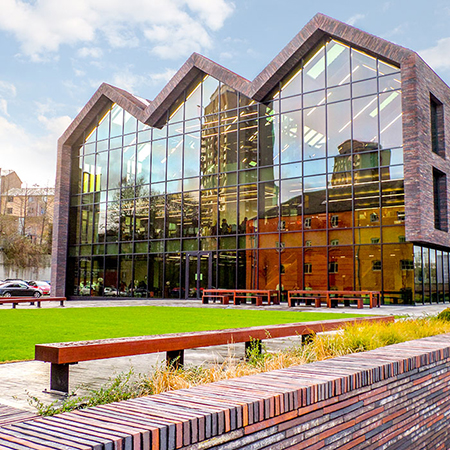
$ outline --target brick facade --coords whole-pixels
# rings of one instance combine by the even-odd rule
[[[95,119],[108,102],[115,102],[144,124],[159,127],[164,114],[193,79],[201,72],[208,74],[249,97],[261,101],[286,74],[322,39],[327,36],[334,37],[372,55],[378,56],[400,66],[402,78],[403,136],[405,183],[406,241],[433,247],[450,249],[450,237],[448,233],[434,228],[433,167],[450,177],[450,164],[447,159],[432,152],[430,126],[430,93],[443,104],[444,130],[448,130],[450,118],[448,111],[450,104],[450,90],[416,53],[321,14],[317,14],[253,81],[249,81],[202,56],[194,53],[186,62],[152,102],[140,99],[118,88],[103,84],[86,105],[58,142],[57,191],[55,200],[54,242],[52,266],[52,282],[57,296],[71,295],[65,292],[70,190],[71,154],[83,132]],[[445,133],[445,149],[449,146],[450,133]]]

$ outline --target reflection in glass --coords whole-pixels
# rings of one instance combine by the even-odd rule
[[[353,139],[365,143],[378,143],[378,116],[377,96],[370,96],[353,100]]]
[[[136,184],[148,184],[150,181],[150,155],[151,145],[148,141],[148,143],[138,145],[137,150],[137,165],[136,170],[137,174],[136,179]]]
[[[380,94],[380,137],[382,148],[396,147],[401,146],[403,142],[402,133],[402,117],[401,96],[399,91],[395,91],[390,93],[384,93]]]
[[[290,162],[301,161],[302,157],[302,132],[301,111],[281,115],[281,162],[286,163]]]
[[[288,97],[300,94],[302,90],[301,81],[302,69],[292,70],[292,75],[282,82],[281,89],[281,97]]]
[[[203,114],[206,115],[216,113],[219,111],[219,82],[215,79],[210,76],[206,76],[203,80]]]
[[[328,86],[341,85],[350,81],[350,48],[342,43],[332,40],[327,44],[326,49],[327,75],[327,82]]]
[[[122,108],[117,105],[114,105],[111,112],[111,137],[114,137],[121,136],[123,132],[123,116],[124,112]]]
[[[200,145],[200,133],[195,133],[193,134],[187,134],[185,137],[184,161],[184,177],[193,177],[199,175]]]
[[[257,146],[258,142],[258,126],[256,120],[248,119],[250,120],[239,121],[239,169],[255,168],[257,166],[258,156]],[[265,136],[272,136],[271,121],[266,121],[263,126],[265,130]],[[269,140],[269,146],[268,151],[271,152],[271,144]],[[266,139],[265,143],[267,143]]]
[[[327,131],[328,149],[328,156],[332,156],[344,153],[346,149],[345,143],[351,139],[351,123],[350,102],[348,101],[331,104],[327,106],[327,121],[328,127]]]
[[[232,234],[236,234],[238,226],[237,225],[237,190],[236,186],[231,188],[224,188],[219,190],[219,222],[220,224],[218,232],[222,235]],[[236,244],[234,244],[234,249]]]
[[[151,179],[152,183],[160,181],[164,181],[166,176],[166,141],[164,140],[153,141],[152,148],[151,175]]]
[[[316,51],[304,65],[303,88],[305,93],[306,92],[325,88],[325,47],[323,46]]]
[[[190,192],[184,194],[183,201],[183,236],[188,237],[193,237],[198,236],[199,230],[199,192]]]
[[[376,59],[356,49],[352,48],[351,50],[352,70],[352,78],[353,82],[370,78],[376,77],[377,75]]]
[[[304,160],[315,158],[325,157],[326,140],[325,117],[325,106],[321,106],[310,109],[304,110],[303,116],[304,126]]]
[[[167,179],[172,180],[177,179],[182,177],[182,165],[183,145],[183,141],[182,137],[176,137],[172,138],[169,138],[168,143],[167,168]]]

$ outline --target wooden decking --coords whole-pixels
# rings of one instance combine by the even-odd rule
[[[9,406],[0,404],[0,426],[2,426],[18,422],[22,422],[28,420],[39,417],[36,414],[26,411]]]

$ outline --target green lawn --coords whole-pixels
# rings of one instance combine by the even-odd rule
[[[318,313],[314,312],[218,309],[200,308],[143,306],[127,307],[69,308],[20,309],[20,305],[17,309],[0,310],[0,361],[28,360],[34,358],[34,345],[38,343],[58,342],[145,335],[254,326],[356,317],[361,315],[337,313]]]

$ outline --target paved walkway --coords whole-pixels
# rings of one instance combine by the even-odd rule
[[[20,362],[0,364],[0,404],[35,412],[35,409],[27,403],[30,396],[34,396],[46,403],[56,400],[60,400],[63,396],[48,392],[50,364],[37,361]],[[129,372],[131,368],[136,373],[149,373],[155,365],[164,362],[165,353],[161,353],[83,362],[71,367],[70,374],[71,390],[79,386],[78,393],[82,394],[93,388],[97,388],[106,383],[108,379],[122,373]],[[66,303],[67,307],[72,308],[145,305],[161,306],[255,309],[262,309],[253,305],[225,306],[218,304],[202,305],[200,300],[122,300],[118,299],[105,301],[94,300],[70,301]],[[199,365],[214,362],[221,362],[230,357],[241,359],[244,354],[244,344],[235,344],[231,345],[193,349],[185,351],[185,360],[187,364]],[[371,313],[378,315],[407,315],[416,317],[424,315],[434,315],[446,308],[448,305],[412,306],[395,305],[383,306],[372,310],[340,307],[336,309],[321,308],[319,312],[346,312],[366,314]],[[268,340],[266,344],[268,351],[274,351],[287,346],[296,342],[298,338],[297,337]],[[268,310],[289,310],[286,304],[261,307]],[[313,307],[297,307],[290,310],[307,311],[318,311]],[[21,305],[20,309],[34,308],[33,306]],[[12,305],[2,305],[0,309],[9,309]],[[55,306],[43,303],[44,309]]]

